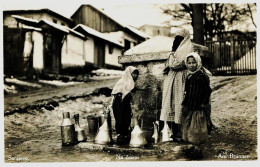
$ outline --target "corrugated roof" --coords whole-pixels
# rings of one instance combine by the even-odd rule
[[[79,28],[79,27],[83,29],[83,30],[89,34],[102,39],[109,42],[117,45],[123,47],[123,45],[119,42],[117,40],[113,39],[105,34],[104,34],[89,27],[82,24],[78,24],[77,26],[73,28],[75,30]]]

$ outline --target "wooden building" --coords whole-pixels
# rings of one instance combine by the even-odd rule
[[[120,23],[111,17],[102,10],[97,8],[92,5],[87,4],[85,5],[81,5],[71,17],[76,25],[78,24],[82,24],[93,29],[102,33],[107,33],[114,37],[118,37],[116,39],[122,43],[124,47],[124,51],[125,51],[139,44],[148,39],[149,39],[149,36],[148,36],[136,29],[132,27],[127,26]]]
[[[6,22],[6,26],[4,28],[4,73],[8,75],[27,75],[33,73],[53,73],[57,74],[65,72],[72,68],[83,69],[85,68],[84,52],[79,53],[79,50],[73,52],[72,49],[75,45],[79,45],[82,51],[84,41],[86,40],[85,36],[73,30],[66,26],[61,25],[45,19],[37,20],[16,15],[11,15],[12,18],[16,20],[18,27],[13,27],[12,24],[14,22]],[[73,45],[68,45],[68,40]],[[78,44],[82,42],[82,45]],[[61,51],[65,50],[65,52]],[[9,48],[14,47],[11,49]]]
[[[93,29],[82,24],[80,24],[73,28],[73,29],[83,34],[87,37],[87,40],[84,46],[85,50],[87,50],[86,55],[85,53],[86,59],[86,63],[91,64],[92,64],[96,67],[104,68],[110,68],[119,69],[123,66],[122,65],[118,63],[118,57],[122,55],[122,52],[123,46],[121,43],[107,35],[108,34],[101,33]]]
[[[122,55],[127,50],[135,46],[149,38],[150,37],[133,27],[123,25],[116,21],[100,10],[90,5],[81,5],[71,18],[67,18],[59,14],[48,9],[32,10],[26,10],[4,11],[4,70],[5,74],[18,75],[22,75],[33,72],[42,73],[42,72],[59,74],[64,73],[69,73],[73,74],[80,73],[86,73],[86,70],[97,68],[106,68],[121,69],[122,65],[118,63],[118,57]],[[9,48],[16,46],[16,48],[12,50]]]
[[[48,9],[41,9],[37,10],[9,10],[3,11],[3,25],[8,27],[11,28],[18,28],[22,26],[22,23],[17,21],[17,19],[13,18],[12,15],[16,15],[24,17],[28,19],[30,19],[38,21],[42,19],[44,19],[60,25],[64,25],[65,26],[70,27],[74,24],[73,23],[72,19],[68,18],[53,11]]]

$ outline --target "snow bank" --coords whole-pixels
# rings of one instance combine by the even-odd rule
[[[18,85],[32,87],[37,88],[41,88],[42,86],[40,84],[32,83],[24,81],[19,80],[15,78],[5,78],[5,82],[8,83],[17,84]]]
[[[82,82],[72,82],[74,81],[68,82],[64,82],[60,80],[39,80],[39,83],[50,84],[50,85],[59,86],[63,86],[74,85],[84,83]]]
[[[9,85],[4,85],[4,91],[8,94],[13,94],[18,93],[14,85],[8,86]]]
[[[99,70],[94,70],[90,73],[92,73],[98,76],[102,76],[117,75],[121,75],[119,76],[123,75],[124,71],[120,70],[116,70],[106,69],[97,69]]]

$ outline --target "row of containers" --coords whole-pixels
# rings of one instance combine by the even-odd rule
[[[139,126],[138,119],[137,117],[134,117],[134,127],[131,132],[131,136],[129,144],[130,147],[145,147],[151,144],[155,144],[161,142],[172,141],[173,134],[167,123],[168,122],[164,122],[164,127],[159,133],[159,121],[153,122],[153,128],[143,128]],[[95,135],[94,143],[104,145],[111,145],[114,143],[112,137],[112,131],[110,110],[108,106],[104,111],[104,113],[100,116],[89,116],[87,117],[89,132]],[[79,114],[75,114],[73,117],[74,121],[71,120],[70,116],[70,112],[63,112],[63,119],[61,125],[61,130],[62,146],[67,146],[76,144],[80,142],[87,142],[87,136],[84,129],[80,126],[79,119]]]

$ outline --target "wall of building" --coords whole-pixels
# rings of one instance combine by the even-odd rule
[[[88,5],[82,5],[78,10],[72,17],[76,25],[79,24],[83,24],[100,32],[107,32],[118,31],[122,29],[122,27],[117,23],[110,18],[105,15],[94,8]]]
[[[61,54],[61,59],[62,69],[73,67],[83,67],[85,66],[84,53],[84,40],[74,36],[75,35],[68,34],[63,44]]]
[[[43,14],[41,19],[45,19],[55,23],[56,21],[56,24],[63,25],[69,27],[69,24],[63,20],[58,18],[58,17],[53,16],[48,13],[45,13]]]
[[[106,44],[105,49],[105,64],[111,66],[122,67],[122,64],[119,64],[118,61],[118,57],[122,55],[122,49],[115,46],[116,45]],[[112,51],[113,49],[112,53],[109,53],[109,47],[112,47]]]
[[[44,64],[43,59],[44,61],[43,54],[43,36],[41,32],[33,31],[32,36],[34,45],[33,52],[33,67],[36,71],[40,71],[44,68]]]
[[[88,36],[86,41],[85,42],[84,46],[85,58],[85,62],[88,63],[94,63],[94,40],[93,38]]]

